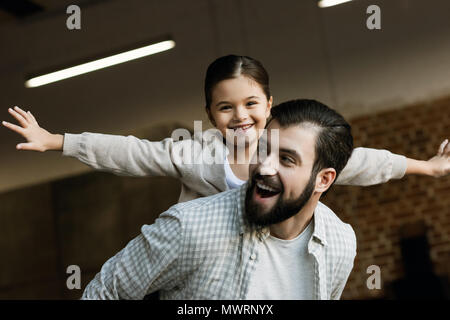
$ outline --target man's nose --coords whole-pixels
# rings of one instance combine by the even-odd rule
[[[276,175],[278,171],[278,169],[279,163],[275,154],[271,153],[264,158],[260,160],[259,173],[262,175],[269,175],[267,176]]]

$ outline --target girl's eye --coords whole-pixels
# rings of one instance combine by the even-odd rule
[[[231,106],[222,106],[222,108],[221,106],[219,110],[222,111],[231,109]]]
[[[256,102],[249,102],[248,101],[247,106],[251,106],[257,104]]]

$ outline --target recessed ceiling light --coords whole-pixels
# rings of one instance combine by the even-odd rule
[[[168,40],[156,43],[110,56],[60,70],[32,78],[25,82],[25,87],[29,88],[36,87],[62,80],[97,70],[115,65],[154,54],[171,49],[175,46],[175,42],[172,40]]]
[[[353,1],[351,0],[321,0],[318,2],[318,6],[322,8],[329,7],[341,4],[346,2]]]

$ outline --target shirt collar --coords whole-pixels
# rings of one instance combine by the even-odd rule
[[[325,229],[325,223],[323,213],[319,207],[319,202],[316,207],[314,211],[313,217],[314,221],[314,229],[313,234],[311,239],[325,246],[327,245]],[[248,181],[240,187],[239,198],[236,209],[239,216],[240,226],[240,235],[247,231],[252,231],[252,228],[246,223],[244,219],[245,209],[245,198],[246,192],[248,185]],[[261,241],[265,241],[270,234],[270,230],[269,227],[265,227],[256,230],[256,234]]]
[[[314,211],[313,217],[314,221],[314,229],[312,237],[314,240],[325,246],[327,246],[325,227],[325,222],[324,215],[320,207],[320,202],[318,202]]]

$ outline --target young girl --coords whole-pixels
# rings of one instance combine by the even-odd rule
[[[272,106],[273,99],[270,94],[268,74],[261,63],[249,57],[230,55],[216,59],[208,68],[205,81],[206,111],[211,122],[220,132],[223,137],[230,137],[230,132],[245,138],[246,143],[241,146],[232,138],[205,141],[195,136],[190,140],[176,141],[170,137],[156,143],[131,137],[90,133],[74,134],[52,134],[40,127],[31,112],[26,112],[17,107],[8,111],[19,122],[19,126],[4,121],[3,125],[23,136],[28,141],[17,145],[17,149],[38,151],[57,150],[63,151],[63,155],[75,157],[95,169],[114,173],[119,175],[142,176],[171,176],[179,179],[183,185],[179,202],[210,195],[240,186],[248,179],[248,169],[251,158],[256,149],[260,131],[264,128]],[[446,139],[441,145],[436,156],[427,161],[420,161],[406,158],[388,151],[363,148],[355,148],[351,157],[346,166],[337,179],[336,184],[362,185],[366,186],[385,182],[391,179],[402,178],[404,174],[420,174],[438,177],[450,173],[450,145]],[[197,143],[200,151],[193,154],[195,160],[188,163],[178,160],[180,147],[191,147]],[[206,152],[225,149],[223,162],[206,163],[202,160]]]

